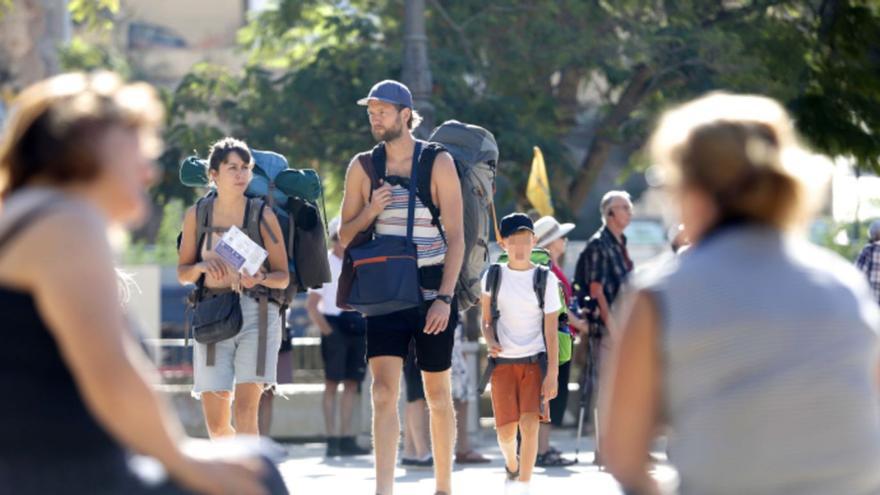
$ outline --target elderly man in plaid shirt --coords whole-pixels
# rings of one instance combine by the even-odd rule
[[[626,238],[623,232],[630,222],[632,215],[632,204],[629,194],[624,191],[610,191],[604,195],[600,203],[603,225],[590,239],[586,247],[579,257],[575,268],[574,287],[578,302],[581,306],[588,297],[592,302],[587,308],[590,331],[581,337],[575,357],[584,367],[580,378],[582,407],[589,412],[598,378],[599,362],[610,349],[608,335],[615,332],[611,309],[633,267],[626,245]],[[597,450],[594,463],[601,464],[601,459]],[[587,414],[585,419],[592,424],[593,414]]]
[[[880,303],[880,220],[874,220],[869,227],[869,242],[863,249],[857,259],[856,265],[866,276],[874,296],[874,300]]]
[[[632,215],[632,204],[629,194],[624,191],[611,191],[606,193],[600,203],[603,225],[591,238],[577,261],[574,280],[579,304],[587,297],[598,302],[600,317],[599,324],[613,333],[614,327],[611,317],[611,308],[633,266],[626,247],[626,239],[623,232],[630,223]]]

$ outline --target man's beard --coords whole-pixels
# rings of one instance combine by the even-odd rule
[[[403,125],[400,121],[395,128],[388,128],[383,131],[377,131],[373,129],[371,132],[375,140],[378,141],[390,142],[394,140],[399,138],[403,133]]]

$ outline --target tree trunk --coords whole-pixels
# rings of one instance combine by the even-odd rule
[[[612,109],[598,124],[587,153],[580,165],[575,178],[569,189],[568,203],[572,211],[578,211],[585,201],[605,163],[615,143],[614,136],[620,125],[624,123],[648,94],[655,70],[647,65],[639,65],[635,70],[633,75],[619,99]]]
[[[578,112],[578,100],[577,100],[579,85],[584,76],[583,72],[580,68],[569,67],[561,71],[559,83],[555,89],[555,95],[558,105],[557,121],[560,126],[564,128],[569,129],[576,124],[576,116]]]
[[[423,116],[423,123],[414,132],[418,138],[426,138],[434,126],[434,108],[430,101],[433,85],[427,50],[427,38],[425,26],[425,5],[424,0],[406,0],[405,5],[404,36],[404,52],[402,74],[402,82],[409,87],[413,95],[415,109]]]

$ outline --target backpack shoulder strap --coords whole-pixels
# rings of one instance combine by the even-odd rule
[[[248,198],[246,206],[245,216],[243,228],[244,232],[255,242],[263,246],[263,241],[260,229],[260,225],[265,223],[263,216],[264,207],[266,206],[266,201],[261,198]],[[267,228],[274,242],[277,242],[270,230]]]
[[[497,293],[500,286],[501,269],[501,265],[497,263],[494,263],[489,266],[487,274],[486,288],[491,295],[494,301],[497,297]]]
[[[212,247],[212,236],[206,235],[211,231],[213,218],[214,196],[204,196],[197,201],[196,206],[196,231],[197,253],[197,259],[201,260],[201,253],[202,247],[207,241],[206,248],[210,250]]]
[[[498,339],[497,330],[497,322],[500,315],[498,308],[498,292],[500,287],[501,275],[501,265],[497,263],[493,263],[489,267],[486,280],[486,286],[487,290],[490,294],[490,314],[492,323],[492,327],[496,340]]]
[[[548,349],[546,335],[544,329],[544,323],[545,293],[548,279],[549,269],[542,265],[537,265],[534,274],[533,283],[533,287],[538,300],[540,309],[542,314],[539,326],[546,352]],[[542,376],[546,376],[546,353],[545,355],[545,362],[542,363]]]
[[[369,178],[371,186],[370,189],[370,197],[372,193],[372,190],[380,187],[379,183],[380,177],[374,165],[372,154],[372,152],[362,152],[357,155],[357,158],[363,170]]]
[[[212,223],[214,200],[215,196],[209,193],[198,200],[196,204],[196,261],[202,261],[202,251],[204,245],[210,250],[212,241]],[[196,282],[196,293],[195,297],[197,301],[201,299],[205,284],[206,274],[201,274]]]
[[[370,153],[374,170],[375,176],[378,179],[384,179],[386,175],[386,152],[384,143],[379,143],[374,147]]]
[[[435,160],[438,154],[447,150],[440,143],[425,143],[421,152],[418,163],[420,168],[419,172],[417,188],[417,195],[423,204],[429,211],[432,218],[431,222],[438,230],[445,243],[446,241],[445,236],[440,219],[440,208],[434,203],[431,191],[432,174]]]
[[[544,300],[549,272],[548,268],[542,265],[537,265],[533,277],[533,287],[539,303],[539,306],[543,312],[545,305],[545,300]]]

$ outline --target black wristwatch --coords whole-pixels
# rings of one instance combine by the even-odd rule
[[[452,302],[453,299],[451,295],[437,294],[436,299],[445,303],[451,306]]]

